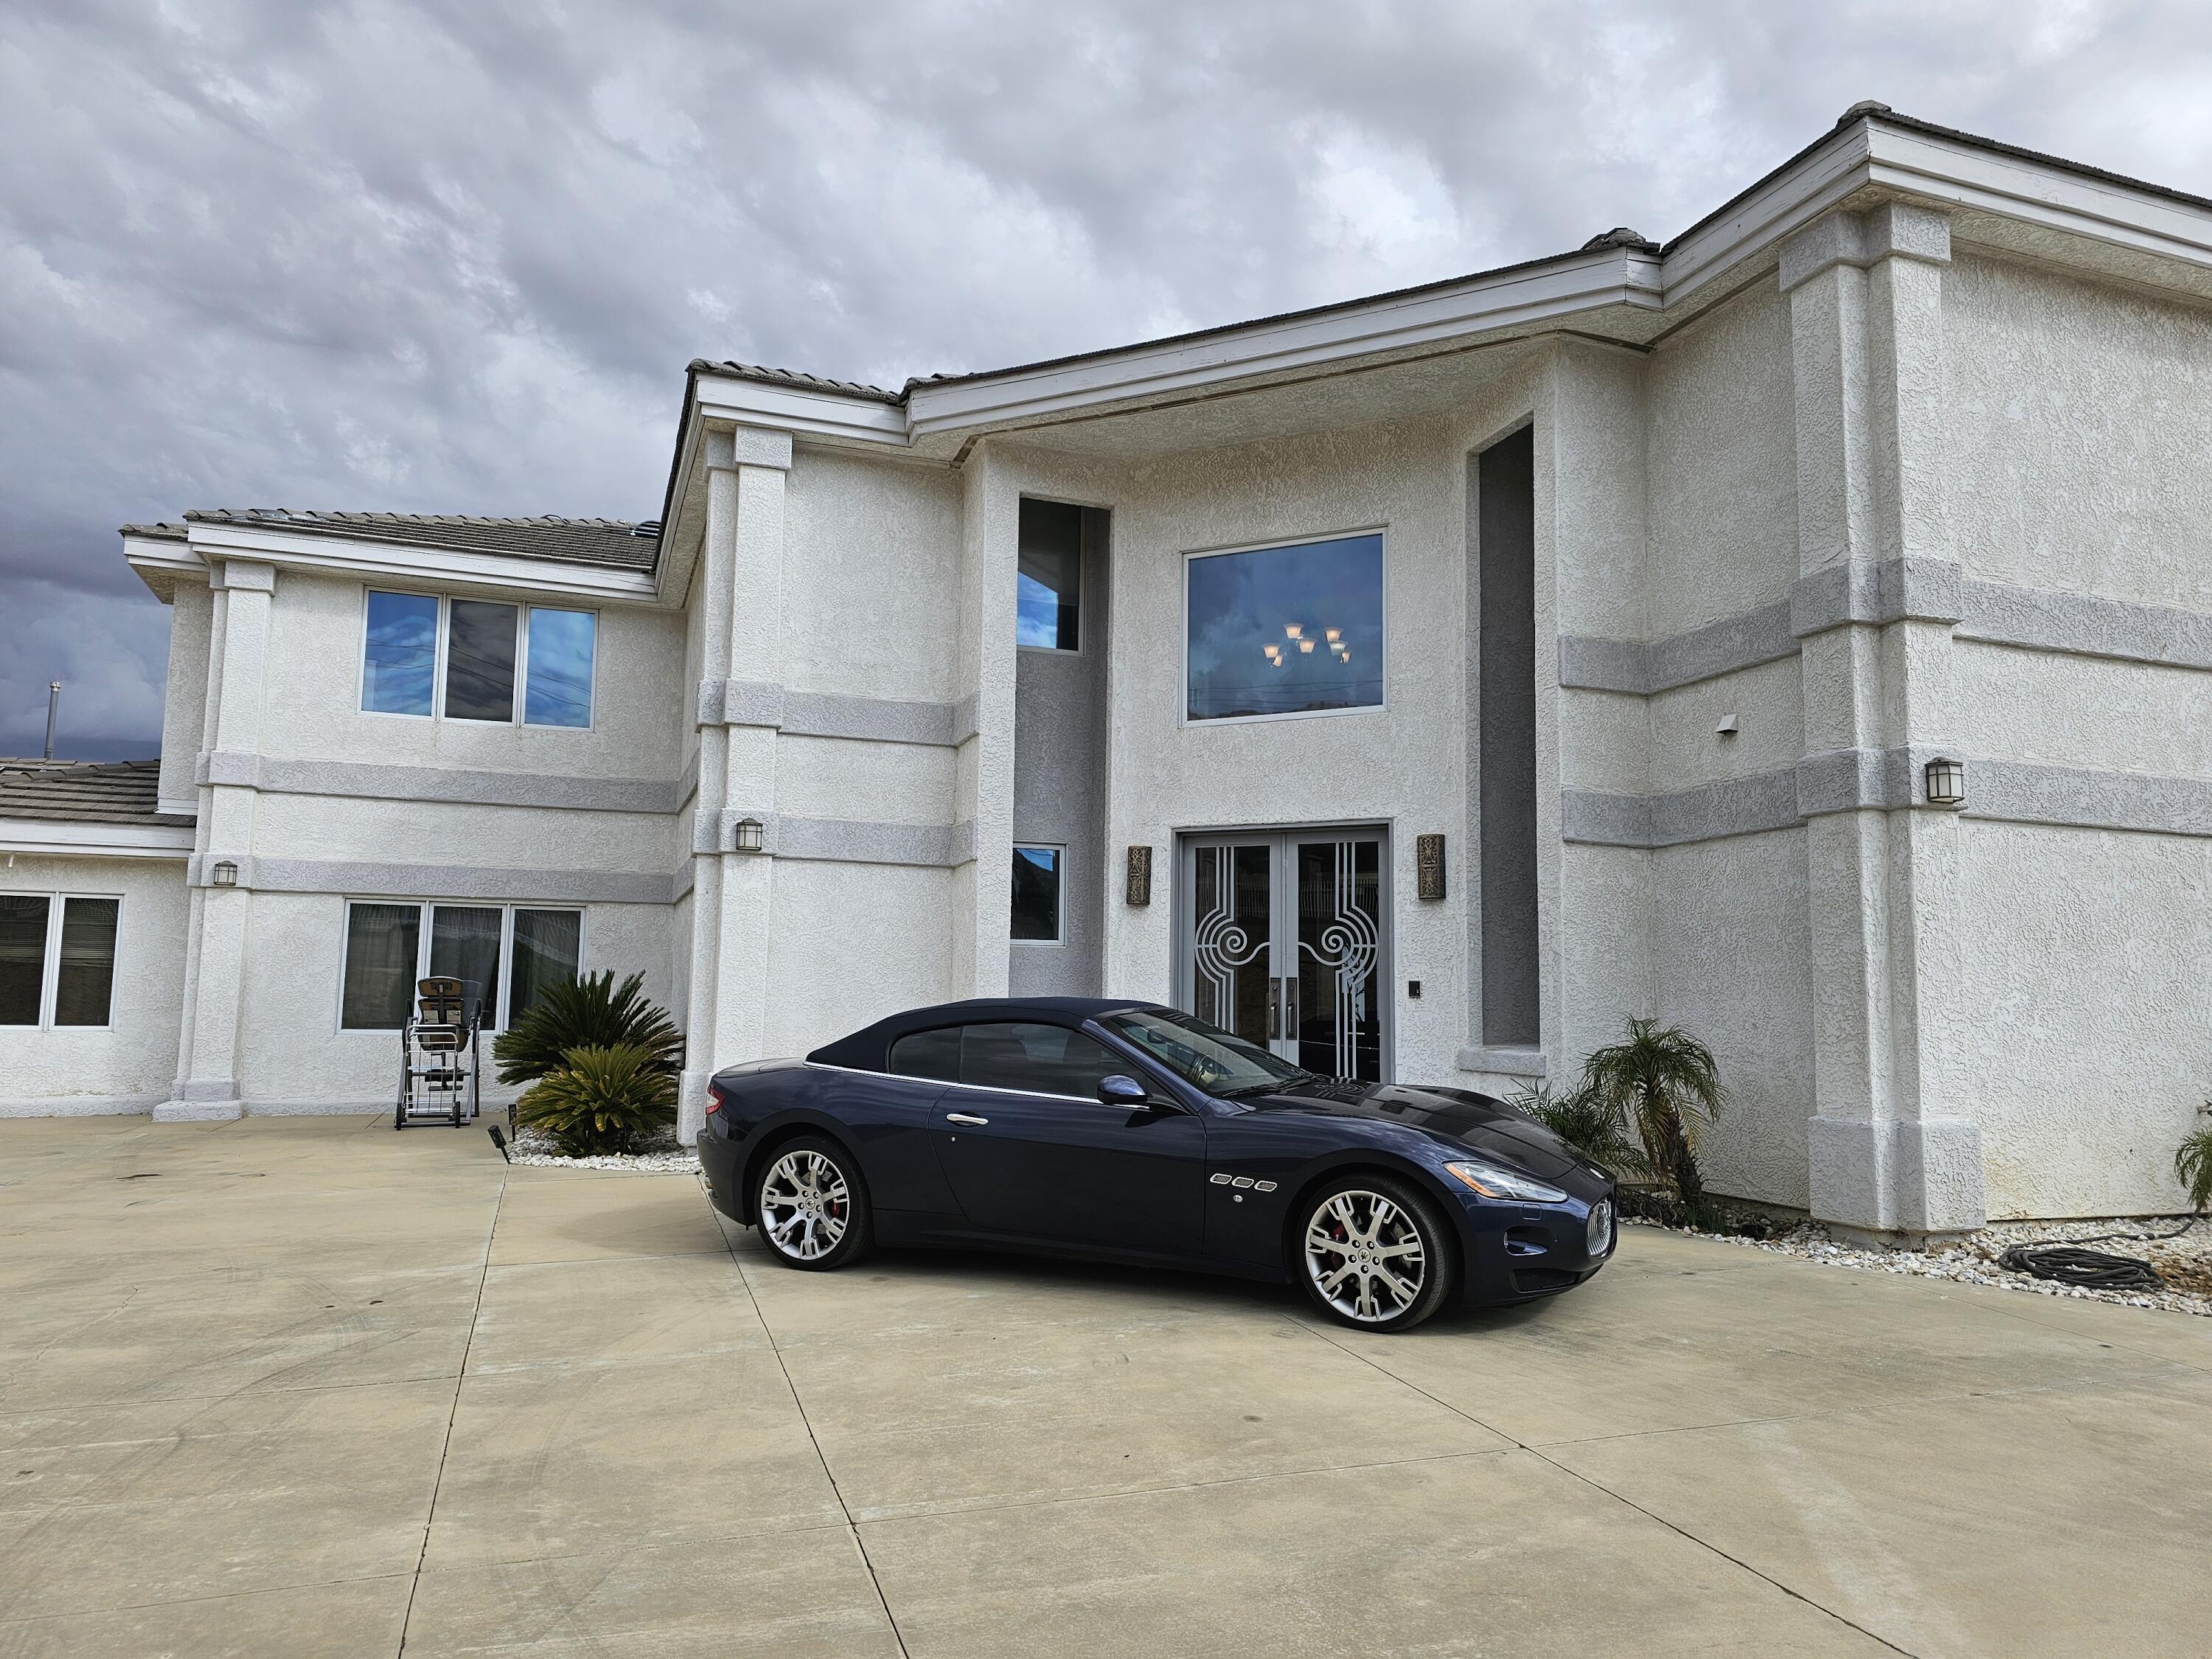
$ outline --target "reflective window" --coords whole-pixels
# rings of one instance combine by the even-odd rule
[[[890,1047],[889,1060],[890,1072],[898,1075],[949,1082],[958,1080],[962,1028],[955,1026],[909,1034],[896,1040]]]
[[[1078,649],[1083,509],[1075,506],[1024,499],[1019,502],[1018,557],[1018,645],[1072,651]]]
[[[342,995],[341,1024],[344,1028],[394,1030],[404,1024],[417,976],[418,944],[422,906],[416,904],[356,903],[349,906]]]
[[[514,720],[518,607],[477,600],[450,600],[444,709],[447,718],[507,722]]]
[[[532,608],[528,615],[525,721],[533,725],[580,727],[591,725],[596,617],[591,612]]]
[[[546,986],[577,976],[580,961],[581,912],[572,910],[517,909],[514,913],[512,968],[506,1019],[510,1025],[528,1012]]]
[[[371,591],[368,601],[362,705],[365,711],[428,716],[433,714],[440,602],[434,596]]]
[[[1383,703],[1383,538],[1376,533],[1280,547],[1194,556],[1187,560],[1187,717],[1192,720],[1255,717],[1379,707]]]
[[[432,932],[427,975],[456,978],[463,982],[465,1000],[475,1005],[481,1015],[490,1013],[498,994],[503,910],[495,907],[441,905],[432,906]]]
[[[40,1024],[50,899],[44,896],[0,894],[0,1025],[33,1026]]]
[[[73,896],[64,899],[56,979],[54,1023],[57,1026],[105,1026],[110,1023],[119,899]]]
[[[1014,847],[1011,938],[1016,941],[1054,942],[1061,939],[1064,848],[1047,846],[1019,845]]]
[[[1055,1025],[1030,1023],[995,1023],[968,1025],[963,1031],[959,1081],[968,1085],[1095,1099],[1098,1083],[1109,1073],[1128,1071],[1127,1063],[1116,1060],[1100,1043],[1082,1033]]]

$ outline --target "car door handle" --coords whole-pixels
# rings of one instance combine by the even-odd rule
[[[950,1122],[978,1127],[987,1126],[989,1121],[987,1117],[963,1113],[955,1112],[947,1114],[946,1121]]]

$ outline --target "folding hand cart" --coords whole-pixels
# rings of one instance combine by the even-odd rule
[[[402,1063],[394,1118],[394,1129],[431,1121],[460,1127],[476,1119],[480,1103],[479,1048],[479,1000],[473,986],[456,977],[434,976],[418,981],[416,1009],[401,1030]]]

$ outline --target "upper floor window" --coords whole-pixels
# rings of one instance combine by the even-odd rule
[[[110,1024],[120,899],[111,896],[0,894],[0,1026],[104,1027]]]
[[[592,612],[373,590],[368,594],[362,692],[363,711],[504,723],[586,728],[592,722],[596,617]]]
[[[1079,649],[1084,508],[1062,503],[1024,499],[1019,502],[1018,553],[1018,644],[1025,647],[1072,651]]]
[[[1187,720],[1193,721],[1299,714],[1380,707],[1384,703],[1383,537],[1374,532],[1309,543],[1190,556],[1187,561]]]

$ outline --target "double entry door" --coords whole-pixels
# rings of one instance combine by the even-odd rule
[[[1202,835],[1184,838],[1180,856],[1178,997],[1185,1009],[1316,1073],[1377,1082],[1386,1080],[1389,905],[1386,831],[1378,828]]]

